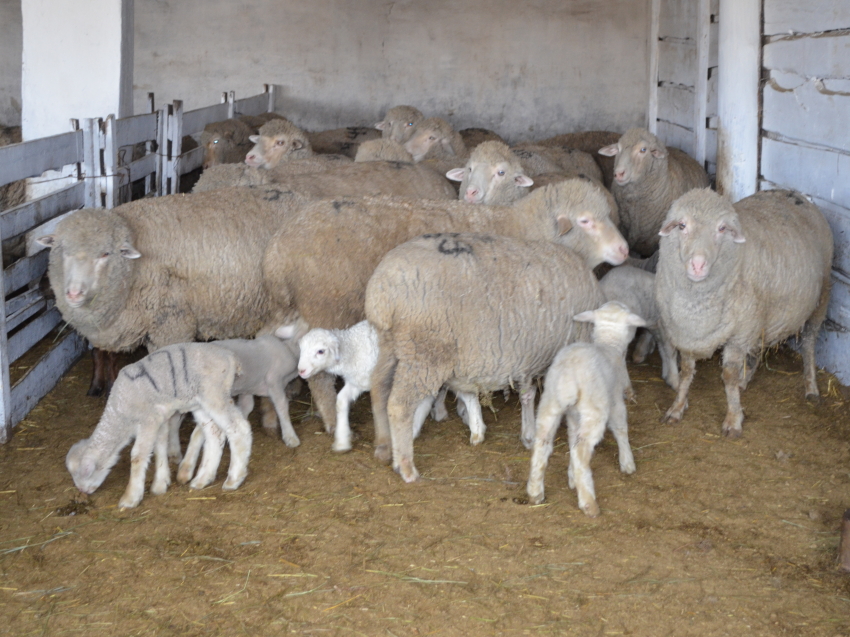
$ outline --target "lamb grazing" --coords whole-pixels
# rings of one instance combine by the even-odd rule
[[[631,475],[636,469],[628,438],[627,413],[624,396],[632,397],[633,392],[625,361],[625,352],[637,326],[645,325],[644,319],[630,311],[628,307],[618,302],[609,302],[594,311],[586,311],[573,317],[575,321],[593,322],[593,343],[572,343],[559,351],[545,377],[545,387],[539,406],[527,491],[530,504],[540,504],[544,499],[544,474],[553,449],[553,442],[562,418],[566,415],[570,453],[568,476],[569,486],[577,490],[579,508],[592,518],[599,515],[590,463],[594,449],[601,440],[607,425],[618,443],[620,471]]]
[[[471,151],[482,143],[489,141],[495,141],[505,143],[504,139],[494,131],[488,129],[472,127],[464,129],[458,131],[468,151]]]
[[[449,160],[453,162],[465,160],[469,154],[460,134],[456,132],[448,122],[441,118],[433,117],[424,120],[418,124],[412,136],[404,145],[405,149],[412,155],[415,162],[426,160],[444,161]]]
[[[598,154],[601,148],[617,143],[622,133],[607,131],[584,131],[557,135],[553,137],[536,142],[540,145],[573,148],[586,152],[592,156],[601,170],[603,181],[607,189],[611,187],[614,169],[614,157]]]
[[[112,210],[83,209],[60,221],[54,234],[39,238],[38,243],[52,248],[48,271],[57,306],[65,320],[96,347],[109,351],[131,351],[142,344],[151,351],[170,344],[189,341],[253,336],[282,324],[260,274],[261,257],[269,240],[300,198],[290,193],[255,188],[221,190],[211,193],[166,196],[129,203]]]
[[[203,192],[224,187],[263,184],[268,188],[275,188],[282,192],[297,193],[304,197],[317,198],[335,196],[394,195],[430,199],[455,199],[456,192],[448,180],[426,165],[419,165],[380,161],[357,163],[347,160],[343,162],[326,162],[322,165],[314,163],[316,157],[284,163],[269,170],[246,167],[241,171],[212,169],[203,175],[196,185],[193,193]],[[301,164],[309,162],[314,171],[304,172]]]
[[[384,139],[370,140],[360,144],[354,159],[355,162],[383,161],[393,161],[407,163],[413,163],[413,159],[410,153],[400,144],[389,138],[382,138]]]
[[[355,157],[360,144],[370,140],[381,139],[381,133],[371,127],[361,126],[350,127],[307,133],[313,152],[321,154],[340,154],[351,158]]]
[[[818,396],[814,350],[816,338],[827,311],[833,250],[833,235],[821,211],[796,191],[763,191],[732,204],[709,189],[691,191],[675,201],[663,224],[655,291],[662,324],[682,358],[677,398],[665,415],[666,422],[679,423],[687,406],[687,394],[695,372],[695,360],[711,356],[717,348],[723,347],[723,376],[728,406],[721,432],[728,437],[740,437],[744,415],[740,402],[740,390],[747,388],[763,350],[802,330],[803,377],[806,396]]]
[[[227,435],[231,451],[231,462],[223,490],[233,490],[239,487],[246,477],[252,439],[250,426],[231,400],[231,388],[241,370],[235,355],[228,350],[206,343],[184,343],[163,348],[135,363],[124,367],[118,375],[103,414],[91,437],[75,443],[67,454],[66,465],[78,489],[88,494],[93,493],[103,482],[118,459],[120,451],[134,439],[129,483],[119,502],[120,508],[136,507],[143,498],[145,476],[151,453],[155,454],[155,474],[150,493],[158,495],[165,493],[170,483],[170,473],[166,453],[169,434],[168,421],[176,414],[192,412],[198,423],[205,423],[213,437],[216,428]],[[216,468],[221,457],[208,460],[206,451],[203,464],[215,462]],[[212,453],[217,445],[208,445]]]
[[[203,169],[205,170],[216,165],[241,163],[252,146],[251,136],[257,133],[260,120],[249,117],[240,117],[207,124],[201,134],[200,142],[204,149]]]
[[[400,105],[391,108],[387,111],[382,121],[375,124],[375,128],[382,132],[382,138],[391,140],[399,144],[403,144],[409,140],[415,129],[418,124],[425,119],[423,114],[419,110],[414,107],[406,105]]]
[[[297,213],[288,217],[286,229],[278,231],[266,251],[263,266],[266,287],[275,298],[277,306],[289,313],[280,324],[290,324],[301,318],[310,328],[343,329],[364,319],[364,294],[369,278],[383,256],[394,247],[424,233],[464,231],[497,233],[526,239],[559,242],[573,249],[594,265],[604,260],[618,265],[627,255],[627,245],[611,222],[607,202],[599,192],[584,180],[571,180],[533,193],[508,207],[471,206],[459,201],[406,200],[383,197],[354,199],[344,197],[305,204]],[[336,394],[331,376],[320,374],[309,379],[312,396],[329,432],[334,427]],[[385,439],[378,441],[377,457],[389,460],[388,429]],[[316,258],[330,252],[334,259]]]
[[[416,408],[433,399],[445,383],[451,391],[479,394],[518,385],[522,404],[522,441],[529,447],[534,437],[534,378],[543,374],[561,346],[587,337],[585,330],[575,326],[571,318],[577,312],[598,307],[605,301],[587,261],[573,251],[549,241],[528,241],[492,234],[442,233],[425,235],[394,248],[381,260],[366,288],[366,316],[378,332],[379,359],[372,377],[376,446],[383,440],[381,428],[390,430],[393,467],[407,483],[416,480],[419,475],[413,461],[413,427]],[[478,401],[467,405],[470,429],[485,431]]]
[[[238,407],[246,419],[253,409],[255,396],[269,397],[276,411],[283,440],[288,447],[298,447],[300,442],[289,417],[289,403],[285,390],[286,386],[298,376],[298,348],[294,342],[281,340],[271,334],[251,339],[236,339],[212,341],[211,345],[230,351],[234,356],[240,369],[231,387],[231,396],[238,396]],[[206,447],[208,427],[200,421],[194,431],[178,470],[177,481],[183,485],[192,478],[201,448]],[[192,484],[193,489],[207,487],[214,479],[221,455],[224,437],[219,435],[214,437],[212,442],[217,444],[218,449],[210,449],[204,452],[204,464]],[[264,414],[263,423],[264,431],[277,438],[277,422]]]
[[[658,309],[655,297],[655,274],[627,265],[621,265],[609,271],[600,281],[600,286],[607,300],[620,302],[632,311],[645,319],[649,339],[639,339],[633,353],[633,362],[642,363],[651,349],[652,338],[657,343],[662,363],[662,377],[670,387],[677,390],[679,382],[677,353],[671,344],[660,322]]]
[[[668,149],[656,136],[641,128],[634,128],[627,131],[617,142],[598,150],[601,155],[616,156],[612,192],[618,204],[620,216],[620,228],[631,249],[644,257],[649,257],[658,249],[659,239],[658,232],[673,201],[691,189],[708,187],[709,183],[707,174],[703,167],[681,150],[673,148]]]
[[[254,145],[247,153],[244,158],[244,162],[249,166],[270,169],[278,165],[282,162],[306,158],[315,155],[310,140],[306,133],[286,119],[276,119],[268,122],[261,127],[257,135],[251,135],[250,140]]]

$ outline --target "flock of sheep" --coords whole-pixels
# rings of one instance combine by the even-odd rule
[[[118,372],[103,415],[92,436],[73,445],[65,461],[77,487],[90,494],[100,486],[124,447],[134,440],[130,481],[119,505],[132,508],[141,502],[149,457],[156,459],[151,493],[164,493],[171,480],[169,461],[179,462],[178,481],[200,489],[214,481],[225,443],[230,445],[230,465],[223,489],[237,489],[247,476],[252,434],[247,420],[256,396],[264,397],[262,425],[292,447],[300,443],[289,417],[285,386],[297,376],[307,379],[314,403],[337,452],[352,449],[348,407],[362,392],[371,391],[375,455],[409,482],[418,479],[412,444],[427,417],[446,418],[446,391],[452,391],[473,445],[485,439],[479,395],[509,388],[519,393],[522,410],[521,441],[533,452],[527,488],[532,503],[544,498],[544,474],[557,428],[566,415],[570,450],[569,481],[585,514],[599,515],[589,463],[595,446],[609,427],[618,442],[620,470],[632,474],[635,465],[628,439],[625,400],[633,395],[624,357],[637,328],[643,327],[632,357],[639,361],[658,343],[664,380],[678,392],[664,419],[674,424],[683,418],[696,361],[721,348],[728,409],[721,431],[731,437],[742,435],[741,393],[756,370],[763,349],[801,332],[806,396],[816,396],[814,344],[828,304],[833,243],[830,229],[818,208],[793,191],[764,191],[733,204],[709,189],[707,173],[694,160],[645,131],[572,133],[511,147],[493,132],[480,129],[455,130],[442,118],[426,118],[412,106],[397,106],[374,129],[352,128],[309,134],[274,113],[261,120],[244,118],[211,125],[200,140],[206,151],[204,171],[192,194],[139,200],[110,211],[85,208],[61,222],[55,233],[38,240],[51,249],[49,275],[62,316],[96,347],[113,353],[146,346],[151,354]],[[178,435],[181,417],[191,411],[197,426],[183,456]],[[535,416],[537,380],[545,376],[544,390]],[[346,383],[337,395],[336,375]]]

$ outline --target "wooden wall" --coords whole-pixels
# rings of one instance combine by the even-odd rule
[[[836,254],[834,263],[833,292],[827,329],[818,347],[819,363],[835,373],[845,384],[850,383],[850,238],[850,3],[845,0],[812,0],[802,3],[792,0],[766,0],[764,9],[763,88],[761,167],[762,188],[783,187],[796,189],[811,197],[827,216],[835,234]]]

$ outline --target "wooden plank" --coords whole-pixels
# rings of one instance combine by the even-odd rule
[[[181,154],[182,138],[183,103],[180,99],[173,102],[174,108],[173,115],[170,119],[168,135],[171,143],[170,147],[168,175],[171,181],[169,194],[175,194],[179,192],[180,179],[181,175],[178,169],[179,155]]]
[[[109,115],[104,123],[104,140],[103,165],[105,175],[104,179],[105,203],[106,208],[111,209],[122,203],[121,182],[129,178],[129,172],[119,168],[119,147],[116,142],[117,132],[116,120],[113,115]]]
[[[658,81],[689,86],[694,86],[698,67],[697,50],[695,41],[686,42],[662,40],[659,44]]]
[[[783,36],[766,44],[763,50],[763,64],[764,68],[781,70],[788,73],[795,73],[805,77],[847,77],[850,73],[850,31],[841,31],[816,37],[806,36]]]
[[[850,181],[847,177],[850,173],[850,155],[827,149],[764,137],[762,143],[762,159],[761,172],[765,179],[787,188],[792,188],[834,203],[846,208],[850,208]]]
[[[253,96],[234,101],[234,111],[236,115],[257,115],[268,111],[269,98],[268,93],[264,92]]]
[[[7,331],[11,331],[35,314],[47,307],[47,302],[40,290],[36,288],[27,291],[6,302],[6,327]]]
[[[138,143],[156,139],[157,125],[157,117],[156,113],[149,113],[116,120],[116,143],[118,147],[131,146]]]
[[[850,28],[850,4],[845,0],[807,0],[803,2],[797,2],[793,0],[770,0],[764,3],[764,35],[786,34],[790,32],[799,33],[811,33]]]
[[[130,176],[129,179],[132,182],[147,176],[156,172],[157,166],[157,159],[155,153],[149,153],[140,159],[130,163],[128,167]]]
[[[709,51],[708,64],[709,68],[718,66],[719,54],[719,24],[715,22],[710,24],[709,29]]]
[[[663,120],[659,120],[658,125],[658,137],[668,146],[675,147],[680,149],[692,156],[693,152],[693,143],[694,139],[693,134],[690,130]]]
[[[850,208],[844,207],[829,201],[824,200],[818,197],[812,197],[813,202],[820,208],[829,223],[833,233],[835,250],[833,261],[833,267],[850,278]]]
[[[17,261],[4,270],[4,285],[5,295],[7,296],[19,289],[40,278],[47,270],[49,254],[49,250],[44,249],[34,255],[22,258]]]
[[[202,131],[207,124],[228,119],[227,115],[230,107],[228,103],[224,103],[184,112],[183,117],[183,128],[184,134],[193,135]]]
[[[717,161],[717,131],[712,129],[706,129],[706,162],[716,165]]]
[[[29,412],[56,384],[62,376],[79,358],[85,350],[86,342],[75,331],[71,331],[40,359],[34,367],[11,388],[11,426],[17,425]]]
[[[651,0],[650,11],[649,56],[650,54],[649,67],[649,87],[647,113],[647,128],[654,135],[657,131],[658,93],[659,42],[658,37],[659,13],[661,0]]]
[[[683,39],[687,38],[696,39],[697,7],[697,2],[677,0],[661,0],[659,20],[659,37],[674,37]]]
[[[692,127],[694,122],[695,102],[695,95],[693,91],[677,86],[663,84],[659,89],[659,96],[658,119],[672,123],[687,129],[691,129],[691,135],[693,135]]]
[[[717,79],[718,71],[717,67],[709,67],[709,75],[707,83],[706,114],[706,118],[716,117],[718,113],[717,89],[718,83]]]
[[[55,306],[31,321],[14,334],[9,336],[7,354],[10,364],[17,360],[27,352],[57,325],[62,321],[61,313]]]
[[[204,147],[199,146],[181,155],[178,162],[178,172],[182,175],[202,166],[204,157]]]
[[[80,208],[84,203],[84,182],[77,182],[70,186],[50,194],[9,209],[0,214],[0,237],[6,239],[23,233],[46,222],[55,217],[68,211]]]
[[[706,154],[706,118],[708,94],[708,74],[710,11],[709,0],[699,0],[698,3],[696,44],[697,48],[697,69],[694,88],[694,105],[693,118],[691,126],[695,134],[694,151],[694,157],[700,164],[704,165]]]
[[[4,185],[21,179],[38,176],[48,170],[57,169],[69,164],[74,164],[81,161],[83,156],[83,131],[73,131],[71,132],[16,144],[0,147],[0,185]]]

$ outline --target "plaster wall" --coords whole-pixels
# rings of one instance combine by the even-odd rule
[[[21,68],[22,34],[21,5],[20,0],[0,0],[0,126],[21,125]]]
[[[186,110],[218,102],[222,91],[235,90],[238,97],[258,93],[264,82],[281,86],[275,109],[309,130],[378,122],[387,108],[402,103],[415,105],[428,116],[444,116],[457,128],[480,126],[494,129],[512,141],[542,137],[577,129],[622,129],[646,123],[649,0],[470,0],[462,3],[443,0],[384,2],[369,0],[264,0],[240,4],[227,0],[135,0],[135,34],[134,101],[136,112],[144,112],[146,93],[155,91],[157,104],[183,99]]]

